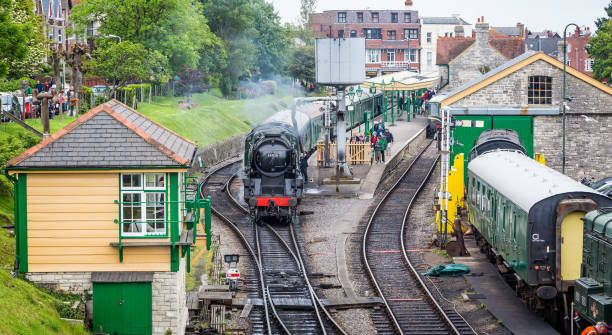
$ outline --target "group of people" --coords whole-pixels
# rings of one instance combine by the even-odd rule
[[[392,133],[387,129],[385,127],[383,122],[375,123],[371,130],[368,133],[367,139],[363,134],[359,134],[355,136],[352,140],[352,142],[357,143],[365,143],[369,142],[372,148],[371,163],[377,162],[375,163],[385,162],[385,151],[394,141]]]
[[[60,115],[60,110],[73,117],[77,99],[70,87],[65,90],[60,90],[53,98],[48,101],[49,105],[48,107],[50,119],[55,115]],[[35,87],[38,93],[47,92],[51,92],[55,87],[55,83],[53,79],[43,83],[38,79]],[[40,116],[41,106],[41,100],[39,103],[35,105],[34,116],[36,117]],[[28,88],[25,93],[29,95],[33,93],[32,88]]]

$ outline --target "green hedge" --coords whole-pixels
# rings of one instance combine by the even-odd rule
[[[11,92],[15,91],[20,90],[22,89],[21,85],[21,81],[24,80],[28,80],[30,83],[30,88],[34,88],[36,84],[36,80],[30,78],[24,77],[21,78],[9,81],[0,81],[0,91],[3,92]]]

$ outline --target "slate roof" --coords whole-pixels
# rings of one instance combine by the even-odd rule
[[[421,17],[420,22],[421,20],[421,24],[451,24],[458,25],[460,24],[465,25],[469,25],[471,24],[467,22],[461,18],[453,17]]]
[[[94,283],[111,283],[134,282],[153,282],[153,272],[133,272],[92,272],[91,277],[91,281]]]
[[[522,32],[520,28],[518,27],[491,27],[491,29],[508,36],[521,36],[522,34]]]
[[[556,58],[558,54],[558,49],[557,44],[560,39],[554,38],[527,38],[525,41],[526,46],[526,50],[541,51],[550,56]]]
[[[7,162],[7,168],[11,169],[26,168],[114,168],[137,167],[169,167],[190,166],[196,151],[196,144],[165,128],[125,105],[114,99],[95,108],[33,147]]]

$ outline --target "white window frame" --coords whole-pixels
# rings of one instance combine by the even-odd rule
[[[121,237],[166,237],[168,233],[168,209],[167,202],[168,192],[167,185],[169,176],[165,173],[124,173],[120,175],[121,191],[121,201],[122,203],[120,211],[121,219]],[[140,218],[125,219],[124,214],[124,209],[127,208],[124,200],[124,196],[129,194],[138,194],[140,198],[140,202],[139,206],[128,206],[136,208],[140,207]],[[163,218],[157,219],[147,219],[147,209],[153,207],[155,214],[158,206],[147,204],[148,201],[147,196],[152,194],[157,195],[161,195],[162,199],[158,201],[154,200],[157,204],[163,205]],[[140,186],[124,186],[123,179],[125,175],[140,176]],[[163,176],[163,186],[147,186],[146,179],[151,175],[156,176]],[[125,231],[125,224],[128,220],[134,223],[138,231],[136,232]],[[150,222],[156,223],[154,226],[154,231],[147,231],[147,224]],[[163,227],[159,228],[156,225],[163,221]],[[154,180],[158,180],[155,176]],[[134,228],[132,225],[130,228]]]
[[[405,52],[405,56],[404,58],[406,62],[413,63],[418,63],[418,49],[407,49],[407,52]]]
[[[585,68],[584,66],[585,72],[592,72],[592,67],[594,63],[594,59],[590,58],[586,58],[588,59],[585,59]]]
[[[432,43],[432,32],[427,32],[427,43]]]
[[[386,50],[387,62],[395,62],[396,60],[396,54],[394,49],[388,49]]]
[[[427,52],[427,65],[430,66],[432,65],[433,58],[432,56],[432,52]]]
[[[376,63],[381,63],[381,49],[366,49],[366,63],[371,63],[369,64]]]
[[[337,19],[339,24],[340,23],[346,23],[347,17],[347,13],[345,12],[338,12]],[[342,21],[341,19],[341,15],[343,15],[342,17]]]

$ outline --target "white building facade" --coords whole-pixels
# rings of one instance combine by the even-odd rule
[[[439,71],[436,65],[437,41],[438,37],[442,36],[442,37],[446,36],[450,37],[455,36],[455,26],[462,25],[464,32],[464,36],[468,37],[472,37],[472,25],[461,18],[457,13],[450,17],[421,17],[420,21],[421,25],[421,38],[420,45],[422,46],[420,64],[421,72]]]

